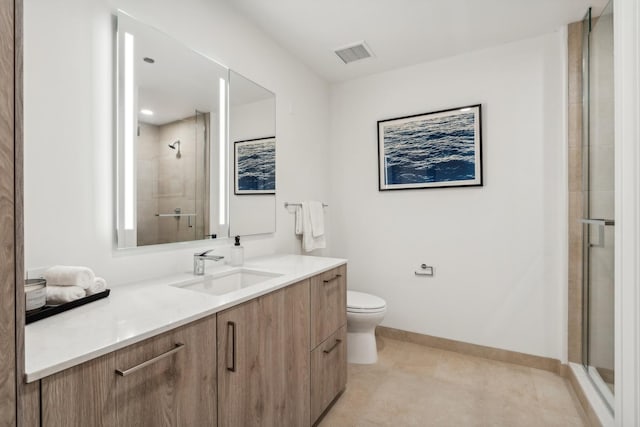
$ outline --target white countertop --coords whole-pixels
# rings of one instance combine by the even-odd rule
[[[25,329],[25,382],[32,382],[92,359],[210,315],[259,296],[344,264],[346,260],[342,259],[294,255],[277,255],[246,260],[242,267],[281,274],[256,285],[218,296],[176,287],[170,285],[197,279],[191,272],[112,288],[109,297],[27,325]],[[234,268],[226,265],[217,266],[211,262],[207,262],[207,275],[214,275]]]

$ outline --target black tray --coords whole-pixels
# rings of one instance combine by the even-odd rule
[[[60,313],[86,304],[100,299],[108,297],[110,293],[110,289],[106,289],[105,291],[94,294],[63,304],[52,306],[45,306],[39,309],[27,312],[26,315],[26,319],[25,323],[28,324]]]

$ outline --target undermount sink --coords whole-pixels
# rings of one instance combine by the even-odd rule
[[[222,295],[259,284],[282,275],[282,274],[243,268],[238,268],[216,274],[207,276],[185,283],[176,284],[172,286],[213,295]]]

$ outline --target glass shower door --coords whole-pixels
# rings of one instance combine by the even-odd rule
[[[196,110],[195,113],[195,126],[194,130],[195,134],[196,150],[197,153],[195,167],[195,216],[194,220],[195,230],[195,239],[204,239],[212,237],[209,224],[210,212],[210,149],[210,114]]]
[[[583,363],[595,386],[612,408],[615,378],[614,362],[614,171],[613,26],[613,7],[611,1],[598,18],[592,18],[589,12],[584,22],[583,57],[583,211]]]

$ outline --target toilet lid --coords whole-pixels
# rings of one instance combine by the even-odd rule
[[[374,295],[369,294],[355,291],[347,291],[347,310],[356,309],[360,311],[363,310],[378,310],[386,308],[386,302],[381,298]]]

